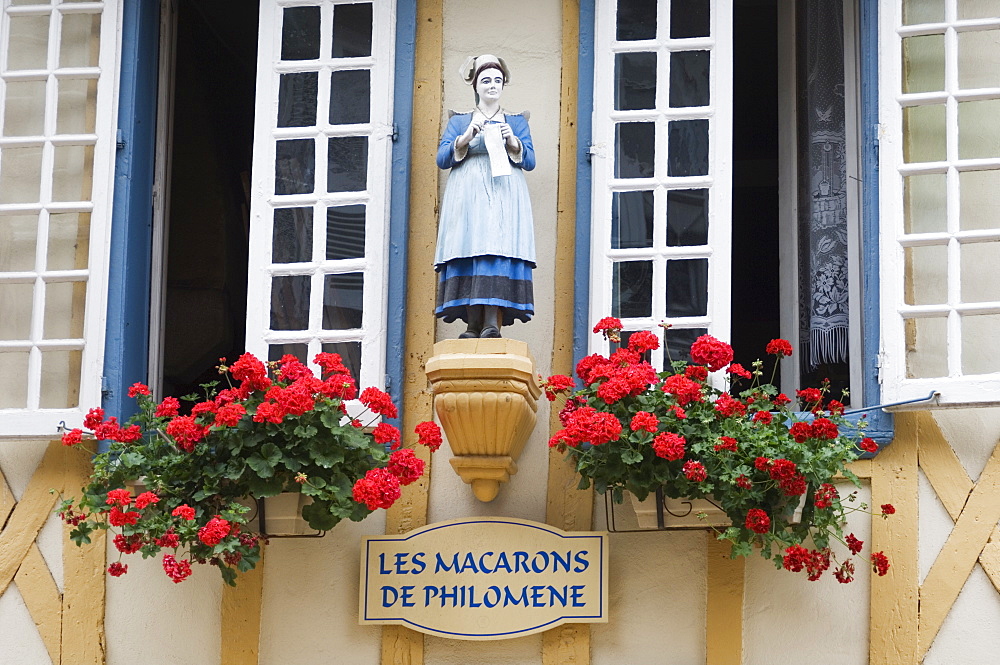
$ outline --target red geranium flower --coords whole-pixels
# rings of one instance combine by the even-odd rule
[[[695,340],[690,351],[693,362],[707,366],[710,372],[718,371],[733,361],[733,350],[731,346],[709,335],[702,335]]]
[[[793,351],[791,344],[786,340],[778,338],[780,339],[772,339],[765,348],[766,354],[776,355],[780,357],[792,355]]]
[[[652,443],[652,448],[657,456],[672,461],[680,460],[685,456],[686,442],[684,437],[678,434],[669,432],[659,434],[655,437]]]
[[[418,424],[415,428],[415,432],[418,436],[418,443],[426,446],[433,452],[437,450],[442,444],[442,439],[440,427],[432,421],[426,421]]]
[[[707,479],[707,472],[703,464],[694,460],[689,460],[684,463],[682,470],[685,476],[692,482],[702,482]]]
[[[639,411],[631,419],[630,427],[632,431],[644,430],[654,434],[658,427],[658,419],[651,413],[643,411]]]
[[[753,508],[748,511],[745,521],[746,528],[756,533],[761,534],[767,533],[770,529],[771,519],[763,509]]]

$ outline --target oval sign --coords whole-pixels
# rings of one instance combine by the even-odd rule
[[[608,554],[607,532],[566,532],[544,524],[511,518],[487,517],[460,519],[432,524],[405,534],[365,537],[362,544],[359,622],[363,624],[399,624],[424,633],[453,639],[488,640],[512,638],[547,630],[563,623],[606,623]]]

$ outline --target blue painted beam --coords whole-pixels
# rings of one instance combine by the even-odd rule
[[[595,25],[595,0],[581,0],[579,12],[578,99],[577,130],[576,236],[575,241],[573,344],[574,364],[587,355],[590,330],[589,313],[592,187],[590,150],[592,137]]]

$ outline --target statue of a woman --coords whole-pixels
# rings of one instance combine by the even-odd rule
[[[442,202],[434,267],[439,274],[436,315],[448,322],[461,319],[467,323],[467,330],[459,338],[500,338],[499,326],[529,320],[533,314],[532,270],[535,266],[533,223],[528,188],[522,171],[534,169],[535,157],[526,114],[507,113],[500,107],[500,98],[510,74],[505,62],[492,54],[467,59],[461,70],[462,77],[474,87],[477,108],[470,113],[458,114],[451,117],[439,146],[436,162],[441,169],[451,169]]]

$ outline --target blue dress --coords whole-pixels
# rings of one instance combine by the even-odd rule
[[[535,168],[535,156],[527,121],[522,115],[506,114],[505,119],[522,145],[521,154],[511,159],[512,173],[507,176],[492,177],[489,156],[480,133],[471,141],[464,156],[456,160],[454,141],[465,132],[472,120],[473,113],[452,116],[441,140],[436,162],[441,169],[451,169],[442,200],[434,267],[439,274],[436,315],[448,322],[466,318],[466,308],[471,305],[496,305],[503,309],[503,325],[511,325],[515,320],[528,321],[533,314],[532,269],[536,266],[532,216],[529,194],[523,171]]]

